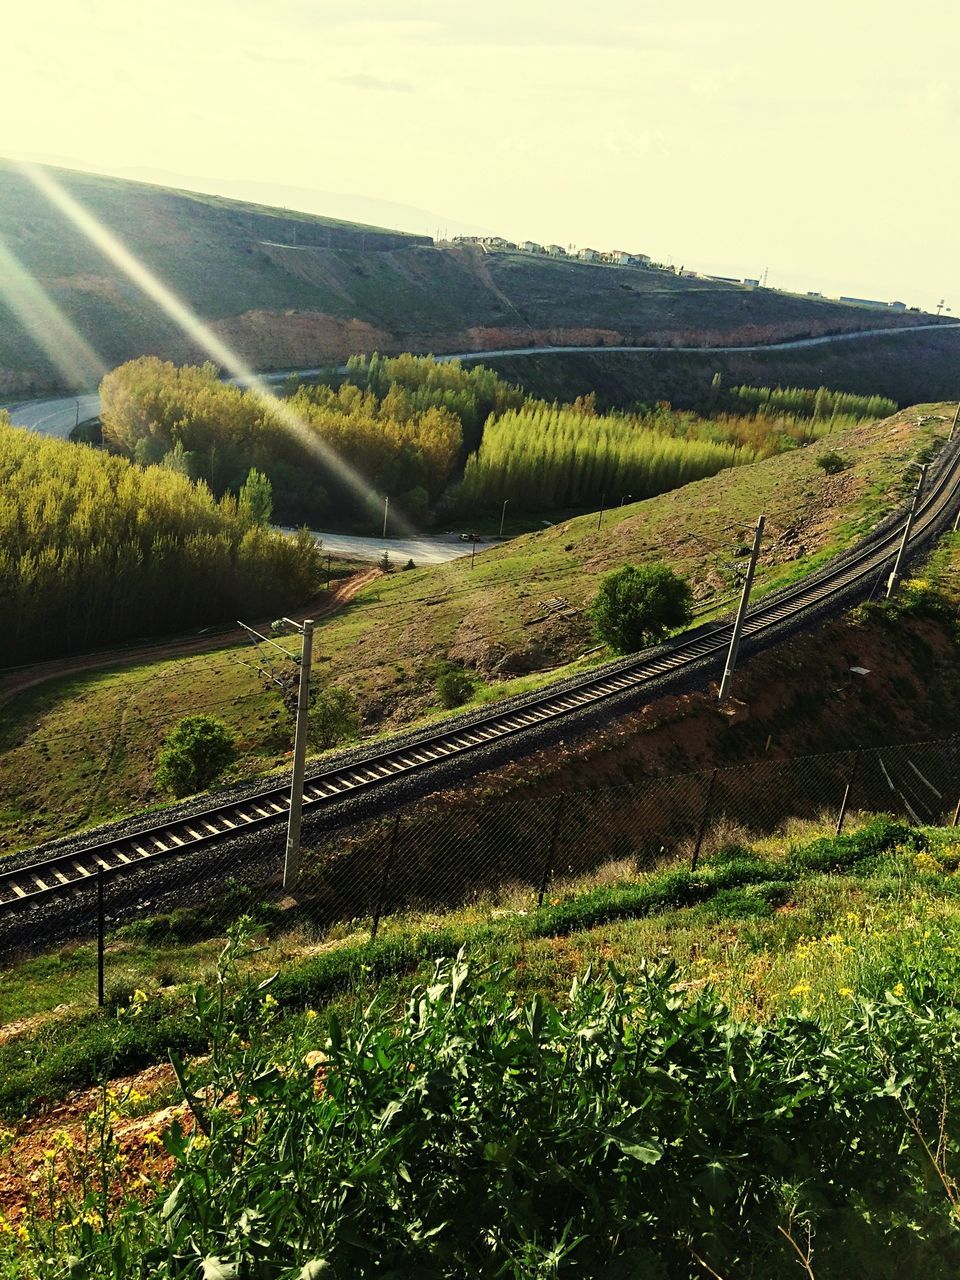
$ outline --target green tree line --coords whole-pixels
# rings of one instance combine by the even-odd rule
[[[387,494],[416,517],[436,502],[461,460],[463,435],[460,419],[438,396],[423,396],[401,388],[382,396],[348,381],[336,389],[326,385],[297,387],[280,410],[253,393],[221,381],[213,364],[179,367],[151,356],[125,363],[104,377],[101,387],[103,439],[107,447],[143,465],[158,464],[206,482],[217,497],[237,490],[252,467],[270,479],[277,518],[290,522],[357,517],[357,492],[343,481],[334,458],[347,462],[377,494]],[[290,412],[298,422],[292,430]]]
[[[270,498],[262,475],[251,475],[239,494],[217,500],[204,482],[195,483],[175,469],[161,466],[141,467],[124,458],[13,428],[7,415],[0,413],[0,646],[0,665],[52,655],[258,612],[269,612],[308,596],[319,581],[321,552],[307,533],[290,540],[263,524]]]
[[[619,501],[627,492],[638,501],[757,457],[755,452],[733,443],[694,439],[668,434],[639,418],[623,415],[599,415],[584,407],[532,404],[487,421],[480,447],[467,461],[460,497],[461,505],[467,508],[509,499],[513,503],[531,510],[598,505],[605,494],[608,501]]]

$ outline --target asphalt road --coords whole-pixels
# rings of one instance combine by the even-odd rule
[[[425,565],[442,563],[471,554],[471,544],[462,542],[456,534],[445,535],[429,538],[410,538],[406,539],[363,537],[317,531],[311,531],[317,539],[321,540],[324,550],[337,555],[346,555],[363,561],[378,562],[386,549],[394,566],[401,567],[411,558],[418,568]],[[480,544],[478,552],[487,544]],[[296,532],[292,528],[284,532]]]
[[[886,329],[873,329],[765,344],[745,345],[663,347],[659,346],[537,346],[435,355],[436,361],[445,362],[459,359],[470,360],[528,355],[566,354],[637,353],[685,354],[714,352],[721,353],[744,353],[774,350],[795,350],[863,339],[872,339],[927,330],[960,328],[960,322],[920,324]],[[97,416],[100,411],[99,395],[93,393],[74,397],[24,401],[0,405],[9,410],[14,424],[48,435],[66,438],[76,423],[78,411],[80,422]],[[306,377],[319,375],[330,370],[329,365],[295,370],[279,371],[257,375],[260,381],[272,385],[282,384],[291,375]],[[241,383],[242,379],[230,378],[230,382]],[[345,372],[345,366],[340,366],[338,372]]]

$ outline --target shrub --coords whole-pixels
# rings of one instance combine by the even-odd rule
[[[309,736],[312,744],[322,750],[353,739],[359,731],[360,721],[355,696],[347,689],[340,686],[331,686],[313,691],[309,713]]]
[[[474,685],[472,679],[462,667],[447,663],[439,667],[436,678],[437,693],[442,706],[448,710],[461,706],[472,697]]]
[[[846,469],[848,464],[845,458],[835,451],[830,451],[820,455],[817,459],[817,464],[825,473],[830,475],[839,473]]]
[[[669,631],[687,625],[692,615],[692,596],[688,582],[662,563],[641,567],[627,566],[605,575],[589,611],[598,637],[617,652],[629,653],[662,639]]]
[[[236,755],[234,734],[220,719],[204,715],[194,715],[182,718],[166,737],[164,746],[158,756],[158,766],[155,777],[158,785],[179,797],[189,795],[205,789],[232,763]]]
[[[218,990],[197,989],[189,1039],[213,1047],[209,1061],[192,1068],[171,1054],[196,1129],[190,1133],[177,1118],[163,1136],[174,1190],[145,1206],[115,1193],[123,1175],[112,1128],[92,1144],[97,1176],[88,1205],[68,1187],[49,1215],[34,1214],[26,1247],[10,1232],[0,1246],[14,1262],[17,1250],[39,1248],[51,1274],[282,1276],[544,1277],[557,1274],[684,1279],[706,1273],[757,1280],[797,1273],[795,1240],[815,1242],[817,1280],[901,1274],[944,1280],[960,1266],[950,1183],[939,1173],[936,1134],[954,1122],[960,1075],[960,1024],[955,1006],[916,1008],[891,994],[859,1010],[833,1032],[804,1015],[759,1028],[739,1021],[709,991],[684,991],[674,967],[642,968],[631,983],[614,970],[576,980],[562,1006],[540,997],[519,1001],[506,967],[473,974],[463,953],[436,966],[430,981],[415,987],[400,1014],[386,998],[280,1032],[270,1025],[270,983],[238,982],[229,954],[219,969]],[[122,1020],[112,1026],[122,1040],[134,1024]]]

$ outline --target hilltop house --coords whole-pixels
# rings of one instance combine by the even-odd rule
[[[545,251],[547,255],[555,257],[562,257],[566,256],[566,251],[562,246],[554,244],[546,246]]]
[[[596,262],[600,261],[600,256],[599,252],[591,248],[581,248],[576,255],[579,260],[586,262]]]
[[[519,247],[521,251],[529,253],[544,253],[544,247],[536,242],[533,242],[528,240],[520,243]]]

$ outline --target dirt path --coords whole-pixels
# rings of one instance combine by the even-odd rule
[[[56,659],[26,667],[19,668],[0,678],[0,708],[4,707],[22,692],[53,679],[74,674],[214,651],[247,640],[247,633],[239,626],[169,640],[101,651],[70,658]],[[363,587],[380,575],[380,569],[373,567],[341,581],[332,591],[320,593],[297,611],[320,622],[352,600]],[[273,618],[257,620],[252,624],[257,630],[268,631]]]

